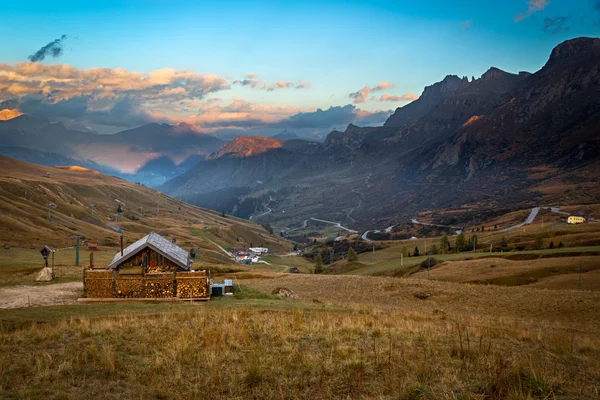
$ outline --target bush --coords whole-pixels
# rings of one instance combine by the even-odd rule
[[[439,261],[432,257],[428,257],[428,258],[421,262],[420,266],[422,267],[420,268],[427,268],[430,266],[432,267],[439,263]]]
[[[358,258],[357,254],[351,246],[348,251],[348,260],[349,262],[353,262],[358,260]]]

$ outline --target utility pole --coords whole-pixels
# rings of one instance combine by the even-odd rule
[[[430,276],[431,262],[431,257],[428,257],[428,278],[426,279],[430,280]]]
[[[94,204],[90,204],[91,215],[94,216],[94,209],[95,205]]]
[[[490,254],[492,254],[493,246],[493,244],[490,244]]]
[[[373,258],[373,257],[375,250],[374,243],[372,246],[371,260],[371,264],[373,264],[374,263]]]
[[[73,237],[76,241],[76,248],[75,261],[75,265],[78,266],[79,266],[79,248],[81,235],[73,235]]]

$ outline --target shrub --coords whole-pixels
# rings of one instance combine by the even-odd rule
[[[428,257],[428,258],[421,262],[420,266],[422,267],[420,268],[427,268],[430,266],[432,267],[439,263],[439,261],[432,257]]]

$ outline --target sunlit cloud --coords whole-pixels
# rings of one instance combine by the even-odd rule
[[[516,14],[513,18],[513,22],[518,22],[524,19],[537,12],[544,10],[544,8],[550,4],[551,0],[529,0],[527,3],[528,7],[526,11],[522,13]]]
[[[400,96],[384,94],[380,96],[381,97],[377,100],[384,102],[384,101],[397,102],[409,101],[413,101],[419,98],[419,96],[409,92]]]
[[[358,104],[363,103],[368,97],[371,92],[382,91],[391,88],[395,88],[396,86],[395,84],[391,84],[387,81],[383,81],[372,88],[368,85],[355,92],[349,94],[349,98],[354,99],[353,103]]]

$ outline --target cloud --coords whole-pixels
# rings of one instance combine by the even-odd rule
[[[298,89],[310,89],[311,87],[311,83],[306,81],[297,81],[295,85],[295,88]]]
[[[162,117],[162,111],[167,110],[173,111],[177,102],[203,99],[208,94],[230,89],[230,85],[227,80],[212,74],[201,74],[189,71],[164,68],[145,73],[125,70],[121,68],[101,68],[79,69],[67,64],[58,64],[48,65],[32,62],[26,62],[13,65],[0,63],[0,98],[12,98],[19,102],[19,108],[22,112],[48,116],[54,118],[80,118],[85,122],[100,123],[120,127],[129,127],[153,121]]]
[[[291,82],[285,81],[279,81],[271,84],[267,83],[256,74],[255,73],[245,74],[244,79],[238,80],[233,81],[233,84],[237,84],[241,86],[248,87],[255,89],[270,91],[273,91],[277,89],[287,89],[296,87],[297,89],[308,88],[311,86],[310,82],[305,82],[299,81],[295,84]]]
[[[60,38],[56,39],[44,46],[28,57],[29,61],[36,62],[43,61],[46,57],[50,56],[56,58],[63,54],[63,42],[67,37],[63,34]]]
[[[333,106],[327,109],[318,109],[314,111],[302,112],[293,115],[286,119],[272,125],[276,127],[288,129],[324,129],[328,130],[343,127],[351,123],[359,124],[382,124],[390,115],[392,111],[377,111],[371,112],[358,109],[353,105],[349,104],[344,106]]]
[[[473,20],[471,19],[464,21],[461,24],[463,30],[467,30],[470,29],[471,25],[473,24]]]
[[[363,103],[368,97],[371,92],[382,91],[391,88],[395,88],[396,86],[395,84],[391,84],[387,81],[383,81],[372,88],[368,85],[355,92],[349,94],[349,98],[354,99],[353,103],[358,104]]]
[[[380,91],[385,90],[389,88],[394,88],[397,86],[394,84],[390,84],[390,83],[386,81],[383,81],[378,84],[378,85],[374,87],[371,91]]]
[[[527,4],[528,6],[527,10],[523,13],[516,14],[513,18],[513,20],[515,23],[520,21],[528,17],[534,13],[544,10],[544,8],[550,4],[551,0],[529,0]]]
[[[357,104],[362,103],[366,100],[367,97],[371,90],[372,89],[368,86],[364,86],[364,87],[356,92],[350,93],[348,97],[354,99],[353,103]]]
[[[567,32],[571,27],[567,26],[570,21],[570,17],[560,16],[553,18],[545,18],[543,22],[543,31],[547,33],[555,34],[563,32]]]
[[[398,96],[385,94],[381,95],[378,101],[387,101],[396,102],[409,101],[413,101],[419,98],[419,96],[414,94],[410,92],[407,93],[402,95],[403,96]]]
[[[227,105],[217,105],[213,102],[205,102],[195,105],[198,112],[194,115],[182,117],[165,117],[171,122],[185,122],[200,127],[206,131],[210,131],[216,128],[226,128],[243,129],[268,126],[288,117],[300,111],[297,107],[282,105],[277,106],[254,104],[250,103],[241,98],[237,98]]]

